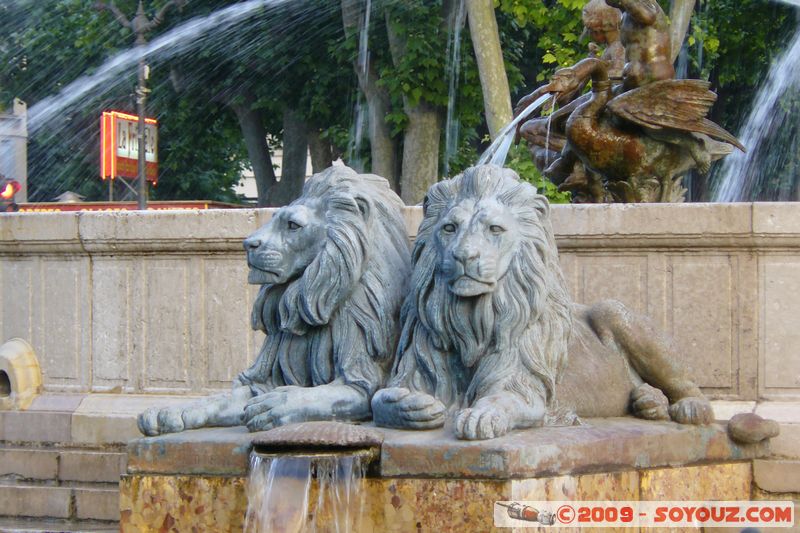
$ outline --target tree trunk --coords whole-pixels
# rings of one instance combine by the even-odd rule
[[[394,190],[398,191],[398,164],[397,159],[398,149],[396,141],[391,137],[391,129],[385,118],[390,112],[391,108],[388,93],[376,86],[374,80],[378,78],[370,73],[368,82],[364,84],[365,88],[364,92],[368,108],[370,145],[371,153],[371,169],[373,173],[386,178]]]
[[[310,156],[312,164],[312,171],[315,175],[331,166],[333,161],[332,148],[330,142],[322,138],[319,129],[311,128],[308,133],[308,140]]]
[[[283,155],[281,167],[281,178],[273,196],[273,203],[280,206],[288,204],[301,195],[305,181],[308,155],[308,126],[296,112],[290,109],[285,109],[283,119]]]
[[[686,36],[694,9],[696,0],[673,0],[670,15],[671,26],[670,30],[671,38],[671,56],[672,62],[675,62],[679,54]]]
[[[439,171],[439,150],[442,121],[442,116],[440,111],[423,102],[416,106],[411,106],[406,103],[404,107],[409,120],[404,136],[402,166],[402,176],[400,185],[401,197],[407,205],[415,205],[421,203],[429,187],[438,181]]]
[[[492,0],[465,0],[471,37],[477,61],[483,94],[486,118],[490,136],[494,139],[499,131],[513,119],[508,80],[505,68],[499,33]]]
[[[268,144],[266,140],[267,136],[260,110],[253,108],[254,99],[252,95],[246,94],[243,103],[229,103],[238,119],[245,142],[252,169],[255,177],[258,195],[257,207],[266,207],[275,205],[272,201],[272,194],[277,182],[273,167]]]
[[[371,60],[367,59],[366,68],[362,69],[356,56],[354,60],[354,68],[358,78],[359,86],[365,97],[368,109],[369,132],[371,156],[371,169],[373,173],[386,178],[395,191],[398,187],[397,141],[391,137],[391,129],[385,120],[391,109],[389,94],[385,89],[378,87],[377,82],[379,78]],[[341,0],[344,31],[348,37],[355,35],[359,31],[360,21],[363,16],[363,0]]]
[[[403,95],[404,111],[408,118],[408,124],[404,133],[403,144],[402,170],[400,184],[400,196],[407,205],[414,205],[422,202],[425,194],[430,186],[438,181],[439,173],[439,149],[442,121],[442,111],[421,100],[417,105],[411,106],[408,97]],[[406,37],[397,33],[393,28],[387,11],[387,29],[391,55],[396,66],[405,53],[407,42]]]

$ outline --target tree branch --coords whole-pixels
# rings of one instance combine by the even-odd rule
[[[174,5],[180,9],[187,3],[187,0],[170,0],[159,10],[151,21],[147,25],[145,31],[151,30],[163,22],[164,19],[169,8]]]
[[[98,0],[95,4],[95,8],[99,10],[106,10],[110,11],[121,25],[126,28],[132,29],[132,25],[131,21],[127,18],[115,4],[113,1],[107,3],[101,0]]]

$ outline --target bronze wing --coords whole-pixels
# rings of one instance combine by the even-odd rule
[[[627,91],[614,98],[607,104],[607,108],[616,116],[649,129],[668,129],[705,134],[715,139],[731,144],[745,152],[744,146],[728,131],[706,118],[717,97],[710,89],[710,83],[702,80],[676,80],[672,79],[654,82],[638,88]]]

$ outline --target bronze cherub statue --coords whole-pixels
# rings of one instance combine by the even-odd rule
[[[605,0],[606,7],[619,9],[622,13],[619,37],[625,53],[625,62],[620,84],[613,86],[616,66],[605,58],[590,57],[569,68],[558,71],[549,84],[538,89],[539,94],[554,93],[557,99],[574,98],[571,102],[555,113],[560,113],[554,143],[548,143],[547,148],[561,147],[560,155],[544,172],[563,190],[572,190],[576,201],[663,202],[682,202],[686,191],[680,184],[683,174],[694,168],[706,175],[712,162],[730,153],[734,148],[745,149],[734,136],[706,118],[717,97],[703,80],[676,80],[670,54],[671,44],[668,18],[655,0]],[[520,132],[536,145],[536,135],[541,127],[538,123],[525,123]],[[575,99],[588,78],[592,78],[592,93]],[[589,3],[599,10],[599,0]]]
[[[589,80],[588,75],[572,93],[560,93],[554,96],[553,103],[559,107],[546,117],[532,117],[518,127],[516,142],[522,137],[526,140],[537,168],[542,172],[558,158],[566,143],[566,120],[577,107],[588,100],[589,96],[582,94]],[[590,38],[589,57],[595,57],[599,52],[600,46],[604,45],[605,49],[600,57],[609,62],[609,74],[612,79],[621,81],[623,68],[625,63],[625,51],[620,40],[621,11],[608,5],[603,0],[592,0],[582,9],[582,19],[584,30],[581,39]],[[603,188],[600,178],[593,173],[587,173],[584,166],[577,161],[573,166],[569,178],[564,181],[562,190],[573,190],[574,200],[592,202],[610,200]],[[546,84],[519,100],[514,110],[515,116],[519,115],[527,106],[546,93]],[[571,183],[592,183],[592,190],[571,189]]]

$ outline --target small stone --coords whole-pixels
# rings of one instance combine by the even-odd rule
[[[753,413],[741,413],[732,417],[728,424],[728,432],[730,436],[734,441],[742,443],[757,443],[777,436],[780,432],[780,428],[777,422],[763,418]]]

